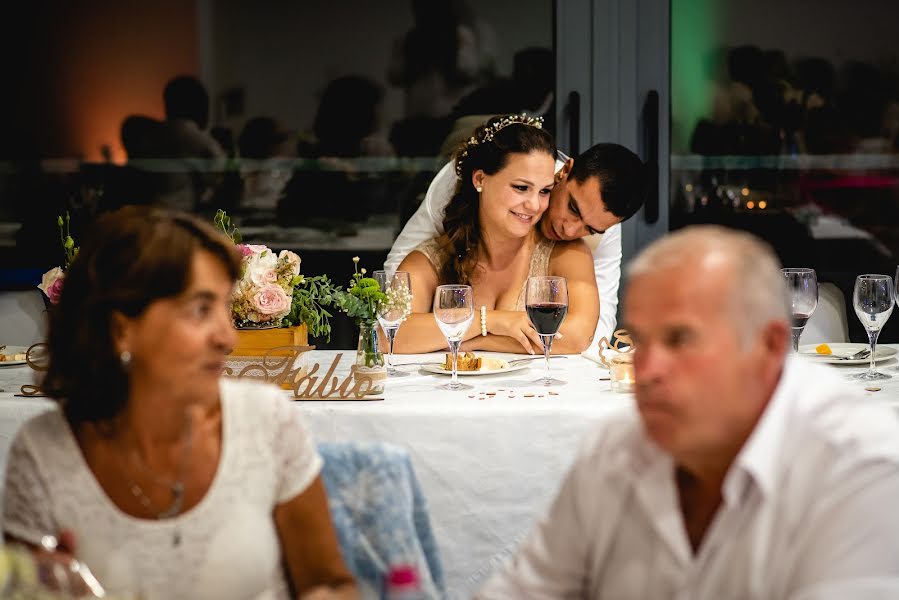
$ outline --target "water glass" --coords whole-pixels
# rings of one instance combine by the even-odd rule
[[[433,306],[433,313],[438,326],[446,337],[452,356],[452,374],[450,383],[439,387],[443,389],[453,390],[472,389],[470,385],[459,383],[457,376],[457,363],[459,348],[466,332],[469,328],[474,317],[472,288],[467,285],[441,285],[436,288]]]
[[[890,276],[878,274],[866,274],[857,276],[853,294],[853,305],[857,315],[868,334],[871,348],[869,369],[862,373],[850,376],[850,379],[869,381],[887,379],[892,376],[875,370],[876,362],[875,358],[877,338],[882,327],[889,318],[892,312],[895,300],[894,291],[894,281]]]
[[[540,337],[544,351],[545,375],[537,382],[544,385],[558,385],[566,382],[550,377],[549,356],[553,341],[568,311],[568,299],[567,282],[565,278],[553,276],[537,276],[528,278],[525,299],[526,311],[531,322]]]
[[[395,339],[400,325],[411,314],[412,304],[412,296],[409,272],[396,271],[391,277],[385,270],[375,270],[372,277],[378,282],[380,288],[388,298],[379,305],[377,317],[380,325],[388,342],[387,365],[387,372],[390,377],[403,377],[409,374],[398,370],[392,364],[392,357]]]
[[[815,270],[807,268],[783,268],[782,272],[786,280],[788,290],[790,295],[792,324],[792,342],[794,352],[798,352],[800,337],[808,320],[816,308],[818,299],[818,285]]]

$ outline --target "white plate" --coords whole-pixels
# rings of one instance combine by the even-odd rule
[[[7,346],[0,351],[0,354],[8,355],[21,354],[25,354],[28,348],[25,346]],[[17,360],[13,361],[4,361],[0,362],[0,367],[26,364],[26,360]]]
[[[520,363],[505,368],[473,371],[457,371],[457,375],[462,376],[503,374],[524,369],[528,367],[530,363]],[[446,370],[443,363],[432,364],[424,365],[420,368],[431,373],[445,375],[452,375],[451,370]]]
[[[833,355],[818,355],[814,349],[818,346],[813,344],[801,345],[799,348],[800,355],[808,357],[812,361],[825,364],[860,365],[866,365],[870,363],[870,356],[861,359],[849,360],[842,360],[838,357],[843,357],[850,356],[860,351],[869,347],[867,344],[855,343],[827,343],[832,351]],[[881,345],[876,347],[875,356],[875,360],[879,361],[893,356],[897,353],[897,349]]]

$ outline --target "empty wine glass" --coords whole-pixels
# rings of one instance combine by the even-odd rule
[[[473,303],[473,292],[471,287],[467,285],[442,285],[437,287],[434,298],[433,313],[439,327],[446,337],[452,356],[452,374],[450,383],[439,387],[443,389],[453,390],[472,389],[470,385],[459,383],[457,377],[457,362],[459,349],[463,336],[470,326],[474,316]]]
[[[794,352],[798,353],[800,337],[808,320],[816,308],[818,299],[818,285],[815,270],[807,268],[783,268],[782,272],[786,280],[791,302],[792,330],[792,343]]]
[[[391,277],[385,270],[375,270],[372,277],[378,282],[380,288],[388,298],[378,306],[378,321],[388,342],[387,365],[388,376],[401,377],[409,374],[398,370],[391,364],[395,338],[401,323],[411,314],[412,302],[412,296],[409,272],[396,271]]]
[[[891,315],[895,301],[893,279],[887,275],[873,274],[866,274],[857,276],[853,294],[853,304],[857,315],[868,333],[871,348],[869,370],[849,377],[853,379],[870,381],[891,378],[891,375],[875,371],[876,340],[882,327]]]
[[[526,290],[526,311],[531,322],[541,339],[544,351],[545,375],[537,382],[546,385],[555,385],[564,384],[564,381],[554,379],[550,376],[549,357],[554,337],[558,331],[568,311],[568,299],[567,282],[565,278],[553,276],[537,276],[528,278]]]

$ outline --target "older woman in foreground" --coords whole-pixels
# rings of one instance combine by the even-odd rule
[[[160,209],[129,207],[101,217],[67,273],[60,301],[50,312],[49,362],[44,389],[61,407],[28,421],[13,443],[7,468],[4,507],[5,538],[36,545],[43,535],[69,530],[75,537],[74,555],[88,564],[106,590],[117,597],[164,598],[281,598],[294,597],[355,598],[355,586],[341,559],[320,474],[322,462],[297,410],[276,388],[221,379],[224,357],[235,341],[229,306],[232,285],[239,273],[239,259],[232,244],[208,225],[188,215]]]

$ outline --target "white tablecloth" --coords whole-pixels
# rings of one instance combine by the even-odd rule
[[[427,374],[412,367],[401,368],[412,375],[388,380],[386,400],[369,402],[301,402],[296,406],[306,414],[312,430],[319,441],[376,440],[392,442],[408,448],[427,499],[451,597],[469,597],[479,584],[510,554],[550,502],[584,434],[607,412],[628,407],[632,396],[612,393],[608,381],[599,381],[607,372],[596,364],[578,356],[552,360],[553,374],[569,384],[550,388],[559,395],[550,395],[533,381],[543,372],[539,360],[529,368],[502,376],[459,378],[475,390],[454,392],[435,389],[449,377]],[[46,399],[25,399],[11,396],[32,376],[26,367],[0,367],[0,434],[0,456],[4,457],[15,430],[24,420],[50,406]],[[894,378],[877,384],[883,390],[865,393],[873,400],[899,405],[899,362],[891,358],[880,366]],[[327,368],[336,351],[315,352],[314,359]],[[345,351],[340,377],[347,371],[355,352]],[[396,362],[414,362],[427,357],[401,355]],[[839,366],[846,373],[858,372],[862,367]]]

